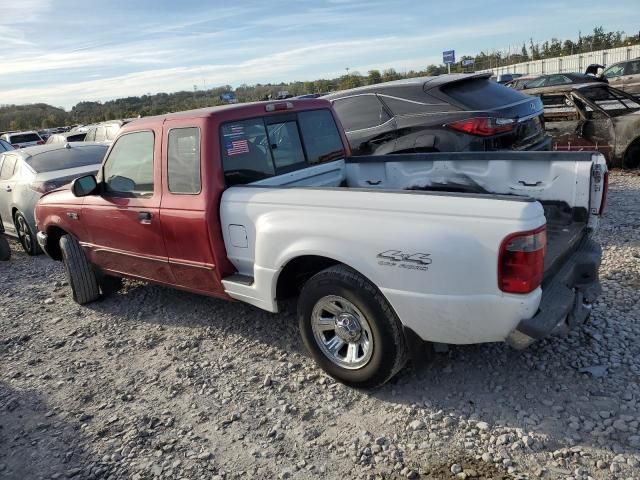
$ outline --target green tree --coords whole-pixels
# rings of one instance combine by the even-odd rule
[[[368,71],[367,84],[370,84],[369,85],[381,83],[382,81],[382,76],[379,70],[370,70]]]

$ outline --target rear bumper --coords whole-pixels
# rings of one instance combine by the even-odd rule
[[[600,245],[588,237],[581,242],[579,249],[565,262],[564,267],[551,279],[543,287],[543,292],[538,311],[532,318],[520,321],[516,328],[510,333],[506,340],[510,345],[517,349],[524,349],[536,340],[555,333],[565,333],[571,328],[586,321],[591,312],[591,305],[599,295],[601,290],[598,274],[602,252]]]

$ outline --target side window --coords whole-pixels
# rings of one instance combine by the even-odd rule
[[[298,113],[298,120],[309,164],[313,164],[337,160],[345,157],[344,149],[340,135],[333,117],[329,110],[315,110]]]
[[[11,155],[6,155],[8,156],[4,156],[4,161],[1,168],[0,173],[0,180],[5,180],[9,179],[13,176],[16,164],[16,157]]]
[[[548,80],[548,81],[546,85],[549,86],[553,86],[566,84],[570,84],[571,80],[567,77],[563,75],[551,75]]]
[[[180,194],[198,194],[201,190],[200,153],[200,132],[198,128],[193,127],[191,128],[178,128],[170,130],[168,137],[168,184],[170,192]]]
[[[8,151],[12,149],[10,145],[11,144],[9,144],[3,140],[0,140],[0,152]]]
[[[150,131],[142,131],[122,135],[115,143],[105,163],[103,173],[106,193],[124,196],[138,196],[147,197],[153,195],[154,185],[153,177],[154,173],[153,164],[154,142],[154,134]]]
[[[537,79],[531,80],[526,83],[526,88],[537,88],[542,87],[545,83],[547,79],[547,77],[542,77]]]
[[[335,100],[334,105],[335,110],[344,127],[347,132],[378,126],[388,121],[391,118],[375,95],[360,95],[358,96]]]
[[[270,151],[266,129],[262,118],[248,120],[226,123],[222,125],[221,130],[222,161],[226,186],[249,183],[276,175]]]
[[[631,61],[626,64],[624,72],[624,75],[640,75],[640,60],[634,60],[636,61]]]
[[[295,120],[285,122],[269,124],[267,126],[270,147],[275,165],[276,170],[278,170],[305,162],[305,157],[298,131],[297,124]]]
[[[624,64],[618,64],[609,68],[603,72],[603,76],[606,78],[611,78],[621,76],[623,73],[624,68]]]
[[[95,141],[100,142],[102,142],[106,140],[106,128],[103,126],[98,126],[95,132]]]
[[[94,128],[89,128],[86,134],[84,141],[95,141],[96,133],[96,129]]]

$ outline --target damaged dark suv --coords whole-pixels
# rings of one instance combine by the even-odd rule
[[[323,97],[331,101],[345,130],[354,155],[380,155],[396,153],[479,151],[487,151],[508,149],[523,150],[550,150],[551,138],[545,134],[542,103],[539,98],[531,97],[490,80],[490,74],[456,74],[433,77],[423,77],[377,84],[339,92]]]

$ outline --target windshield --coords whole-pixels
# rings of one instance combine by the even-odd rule
[[[101,163],[108,147],[105,145],[93,145],[80,147],[62,148],[36,154],[26,159],[26,163],[37,173],[41,173],[93,165]]]
[[[29,133],[25,134],[19,134],[11,135],[10,139],[11,143],[16,144],[24,143],[41,141],[41,138],[35,133]]]

